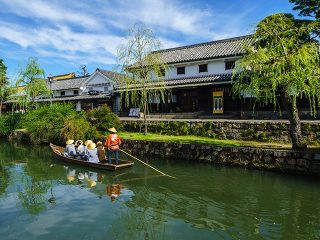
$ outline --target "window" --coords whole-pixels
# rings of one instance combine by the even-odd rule
[[[65,91],[61,91],[61,96],[65,96]]]
[[[204,72],[208,72],[208,65],[206,64],[201,64],[203,65],[199,65],[199,73]]]
[[[78,90],[74,90],[73,93],[74,95],[78,95],[79,93],[79,91]]]
[[[235,61],[226,61],[225,64],[225,70],[229,70],[234,69],[235,65]]]
[[[177,75],[185,74],[185,67],[177,67]]]

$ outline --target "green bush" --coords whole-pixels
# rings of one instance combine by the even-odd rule
[[[43,106],[35,110],[29,112],[23,116],[21,120],[20,125],[27,129],[30,135],[31,142],[36,144],[54,142],[61,142],[61,130],[64,126],[66,117],[74,118],[79,115],[83,115],[83,113],[77,113],[72,105],[68,104],[55,104],[51,106],[53,107]]]
[[[9,114],[4,114],[0,116],[0,137],[5,137],[9,136],[11,132],[17,128],[20,128],[20,121],[22,114],[20,113],[7,113]]]
[[[69,117],[65,119],[64,126],[61,130],[61,138],[65,141],[68,139],[72,139],[76,140],[80,139],[84,141],[85,140],[90,139],[94,141],[100,140],[103,136],[99,133],[95,126],[92,126],[86,119],[83,115],[81,115],[74,117]]]
[[[122,130],[122,125],[118,116],[112,112],[110,108],[106,105],[98,109],[95,109],[88,112],[87,113],[88,120],[92,122],[96,127],[99,131],[103,131],[104,132],[108,129],[112,127],[114,127],[118,130]]]

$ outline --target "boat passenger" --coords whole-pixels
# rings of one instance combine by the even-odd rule
[[[98,157],[100,162],[104,162],[107,161],[104,147],[102,143],[103,142],[98,141],[100,142],[97,142],[97,147]]]
[[[92,143],[89,143],[87,147],[88,151],[89,154],[88,159],[89,162],[98,163],[99,161],[96,145],[94,142],[90,142]]]
[[[114,153],[115,155],[116,164],[118,164],[118,153],[119,147],[121,144],[121,140],[119,136],[115,133],[117,132],[115,128],[113,127],[109,129],[108,128],[109,133],[110,133],[108,137],[105,142],[105,146],[107,146],[108,150],[108,156],[109,164],[111,164],[111,157]]]
[[[75,145],[77,153],[79,153],[80,150],[84,147],[83,142],[82,140],[77,140],[75,143]]]
[[[76,152],[75,145],[73,144],[74,142],[75,141],[70,139],[66,141],[66,146],[64,155],[65,154],[67,156],[75,157],[76,156]]]
[[[87,148],[90,143],[92,143],[92,140],[86,140],[83,147],[80,148],[78,153],[80,156],[82,160],[87,161],[88,161],[89,157],[89,155],[88,148]]]

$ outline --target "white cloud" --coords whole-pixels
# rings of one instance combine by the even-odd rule
[[[62,26],[56,29],[51,28],[29,29],[23,28],[14,24],[7,24],[0,21],[0,32],[2,32],[0,38],[2,38],[15,43],[24,48],[32,48],[44,56],[55,56],[54,51],[58,57],[71,60],[74,59],[83,59],[82,55],[85,56],[91,56],[92,60],[88,59],[87,61],[95,62],[104,61],[108,61],[107,63],[115,62],[115,60],[111,61],[117,53],[117,46],[120,44],[125,42],[125,38],[121,37],[103,34],[94,34],[74,32],[67,28]],[[55,49],[53,50],[49,50],[47,49]]]
[[[20,46],[10,49],[10,54],[21,51],[32,56],[35,52],[45,59],[60,60],[74,64],[115,64],[118,45],[126,43],[124,30],[132,27],[136,22],[141,22],[153,30],[162,43],[164,48],[170,48],[188,44],[214,40],[237,36],[243,34],[243,26],[244,20],[251,10],[235,14],[229,13],[221,14],[213,8],[214,4],[210,4],[211,9],[204,7],[197,7],[194,2],[188,2],[181,0],[120,0],[90,0],[85,1],[71,0],[66,1],[58,0],[52,0],[48,1],[40,0],[27,1],[23,0],[0,0],[1,7],[0,12],[0,38],[16,44]],[[5,15],[10,15],[10,18],[1,18]],[[16,59],[13,55],[10,59]]]
[[[97,28],[101,23],[99,20],[85,13],[78,12],[71,8],[64,8],[59,6],[59,4],[54,4],[53,2],[37,0],[28,1],[22,0],[2,0],[3,4],[7,5],[7,10],[16,14],[20,16],[34,18],[38,18],[43,19],[54,22],[62,22],[71,23],[82,26],[88,28]]]

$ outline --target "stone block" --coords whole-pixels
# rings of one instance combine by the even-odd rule
[[[300,167],[307,167],[308,165],[308,163],[309,161],[305,159],[297,159],[297,165]]]
[[[287,160],[287,164],[292,166],[293,165],[297,164],[296,163],[296,159],[290,158]]]
[[[320,153],[316,153],[316,155],[315,153],[313,159],[316,160],[320,160]]]
[[[284,158],[277,158],[275,159],[277,163],[282,164],[286,161],[285,160]]]
[[[266,156],[263,158],[263,162],[267,163],[271,163],[273,160],[274,159],[270,156]]]

